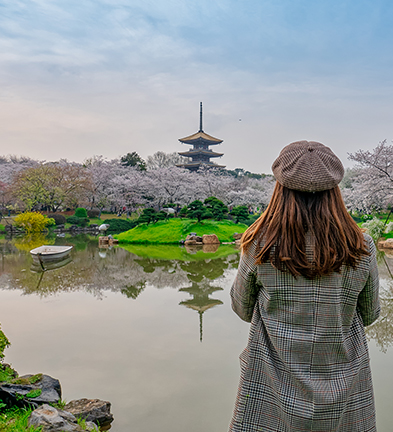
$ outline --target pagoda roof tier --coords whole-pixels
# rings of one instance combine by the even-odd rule
[[[199,155],[205,155],[209,157],[219,157],[223,156],[223,153],[217,153],[210,150],[196,149],[190,149],[189,151],[185,152],[179,152],[178,154],[182,156],[189,157],[191,157]]]
[[[201,166],[206,166],[214,168],[225,168],[225,166],[216,164],[211,162],[189,162],[191,163],[179,164],[175,165],[178,167],[188,168],[192,169],[194,168],[196,169],[200,167]]]
[[[213,137],[204,132],[200,130],[196,133],[187,137],[179,139],[180,142],[187,144],[206,143],[210,145],[214,145],[219,144],[223,142],[224,141],[214,137]]]

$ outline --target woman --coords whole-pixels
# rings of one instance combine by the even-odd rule
[[[242,239],[242,254],[237,275],[231,290],[232,307],[241,319],[251,323],[248,345],[240,356],[241,375],[235,408],[230,428],[230,432],[287,432],[306,431],[329,432],[363,432],[376,431],[374,401],[368,351],[364,328],[376,320],[379,314],[378,287],[379,283],[374,244],[369,236],[363,235],[346,210],[338,186],[345,171],[340,161],[328,147],[316,142],[301,141],[290,144],[283,149],[271,168],[277,183],[268,208],[258,220],[247,230]]]

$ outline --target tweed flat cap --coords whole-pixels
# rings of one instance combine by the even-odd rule
[[[344,176],[344,168],[338,157],[332,152],[330,148],[318,142],[310,141],[298,141],[290,144],[283,148],[278,157],[273,163],[272,168],[274,176],[279,183],[285,187],[295,190],[309,192],[315,192],[332,189],[338,185]]]

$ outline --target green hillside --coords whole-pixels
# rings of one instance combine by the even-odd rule
[[[134,243],[145,244],[149,243],[170,244],[179,243],[180,240],[185,240],[186,236],[192,232],[200,236],[207,234],[216,234],[220,242],[229,242],[233,241],[233,233],[243,233],[248,227],[243,224],[236,224],[230,220],[218,221],[207,220],[199,222],[191,219],[170,219],[166,221],[160,221],[154,224],[141,224],[130,230],[114,236],[121,243]]]

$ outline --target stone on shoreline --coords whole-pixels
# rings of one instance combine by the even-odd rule
[[[92,399],[82,398],[82,399],[70,401],[64,408],[65,411],[69,412],[78,418],[84,419],[87,421],[91,421],[100,426],[106,426],[110,424],[113,420],[113,416],[110,411],[111,407],[111,403],[110,402],[97,399]]]
[[[384,240],[380,240],[378,243],[378,247],[380,248],[393,249],[393,238],[389,238],[391,239]]]
[[[208,235],[204,234],[202,238],[203,244],[219,244],[220,242],[216,234],[212,234]]]
[[[29,374],[15,378],[10,383],[0,383],[0,398],[8,407],[17,406],[22,407],[27,405],[38,406],[45,403],[58,403],[61,398],[61,386],[59,380],[53,378],[47,375],[40,374],[34,375]]]
[[[235,241],[238,240],[240,240],[242,238],[243,234],[244,233],[234,233],[233,236],[232,236]]]
[[[68,412],[53,407],[47,404],[44,404],[32,412],[28,421],[28,426],[42,427],[42,432],[82,432],[83,430],[78,424],[75,416]],[[86,421],[86,431],[98,432],[99,430],[97,426],[92,422]]]

